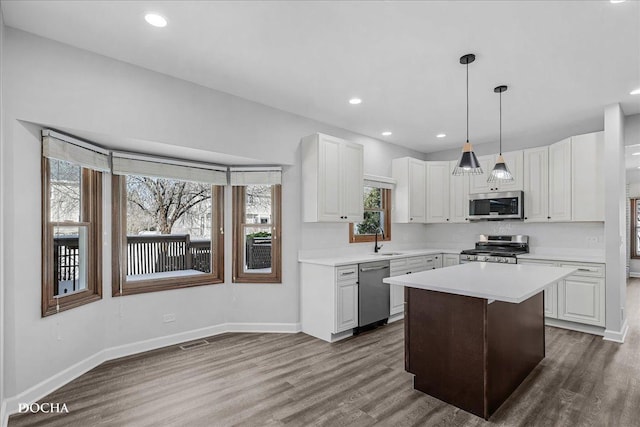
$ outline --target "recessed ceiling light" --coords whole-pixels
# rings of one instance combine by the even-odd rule
[[[627,0],[610,0],[610,3],[614,4],[621,3],[625,2]]]
[[[165,27],[167,24],[167,20],[162,16],[158,14],[152,13],[150,13],[145,15],[145,20],[151,25],[157,27]]]
[[[640,88],[638,88],[633,90],[629,93],[632,95],[640,95]]]
[[[388,136],[392,135],[392,132],[391,131],[385,131],[380,134],[384,136]]]
[[[351,98],[350,100],[349,98],[349,103],[353,105],[357,105],[361,103],[363,101],[359,98]]]
[[[634,156],[640,155],[640,152],[636,152],[632,153],[633,157]]]
[[[442,133],[440,133],[435,136],[438,138],[442,138],[446,137],[446,134]]]

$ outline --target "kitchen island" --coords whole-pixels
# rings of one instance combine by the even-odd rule
[[[405,286],[405,369],[414,375],[414,388],[483,418],[488,419],[500,406],[545,356],[543,291],[545,287],[573,273],[576,269],[570,268],[476,262],[384,279],[385,284]]]

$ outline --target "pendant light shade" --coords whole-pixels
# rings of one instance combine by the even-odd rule
[[[500,123],[499,156],[493,169],[487,180],[490,183],[501,183],[514,181],[514,178],[507,166],[502,155],[502,103],[501,101],[502,95],[507,89],[507,85],[502,85],[494,88],[494,92],[500,94],[500,104],[499,111]]]
[[[461,158],[453,171],[453,175],[474,174],[482,174],[483,171],[474,152],[471,144],[469,141],[469,82],[468,65],[475,61],[475,54],[466,54],[460,58],[460,63],[466,66],[466,142],[463,147]]]

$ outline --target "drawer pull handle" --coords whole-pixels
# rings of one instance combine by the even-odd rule
[[[596,269],[586,268],[578,268],[578,271],[596,272],[598,271]]]
[[[351,271],[347,272],[343,272],[339,273],[343,276],[346,275],[356,274],[355,273],[354,271]]]
[[[378,270],[387,269],[390,267],[388,266],[382,266],[378,267],[369,267],[361,268],[360,271],[362,272],[373,271]]]

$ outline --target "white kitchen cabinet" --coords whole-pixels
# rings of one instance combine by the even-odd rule
[[[587,263],[580,263],[543,260],[518,259],[518,264],[530,264],[576,268],[577,272],[558,282],[551,285],[544,290],[545,317],[585,324],[600,326],[605,326],[605,264]]]
[[[572,220],[572,162],[571,137],[548,146],[525,150],[524,174],[525,222],[568,222]]]
[[[523,174],[524,170],[523,161],[523,151],[503,152],[503,157],[507,166],[515,179],[509,182],[491,183],[487,182],[499,156],[498,154],[478,157],[480,163],[484,173],[480,175],[471,175],[470,194],[479,193],[483,193],[499,191],[519,191],[523,190]]]
[[[451,175],[458,162],[452,160],[449,164],[449,219],[451,223],[462,223],[469,222],[468,216],[469,216],[469,175]]]
[[[437,254],[435,255],[420,256],[396,259],[390,260],[390,272],[391,276],[396,276],[414,273],[431,269],[442,267],[442,255]],[[391,316],[403,313],[404,309],[404,287],[395,285],[390,285],[390,314]]]
[[[363,204],[362,200],[363,182],[363,146],[342,139],[322,134],[314,134],[302,139],[302,214],[304,222],[354,222],[363,220]]]
[[[390,285],[390,316],[403,313],[404,309],[404,287],[396,285]],[[401,259],[394,259],[390,261],[390,277],[407,274],[411,272],[407,265],[407,258],[403,258]]]
[[[326,341],[331,342],[349,335],[350,331],[358,325],[358,264],[337,267],[307,263],[300,263],[300,275],[301,279],[300,294],[301,324],[303,332]]]
[[[488,183],[487,181],[490,172],[495,164],[495,155],[486,155],[484,156],[478,156],[478,160],[483,171],[483,173],[478,175],[470,175],[470,194],[483,193],[487,193],[492,191],[493,186]]]
[[[560,263],[561,267],[578,268],[578,272],[566,278],[558,284],[558,318],[564,320],[600,326],[605,326],[605,290],[604,265],[600,264],[570,263]]]
[[[572,166],[571,183],[572,190],[571,195],[571,209],[573,221],[604,221],[604,132],[597,132],[571,137],[571,162]]]
[[[450,195],[450,161],[428,161],[426,164],[426,223],[444,223],[449,222],[449,211],[450,205],[449,201]]]
[[[425,162],[420,160],[407,157],[392,160],[392,176],[396,181],[396,186],[394,192],[394,202],[392,212],[392,221],[398,223],[425,223],[426,169]]]
[[[552,318],[558,318],[558,284],[557,282],[548,286],[544,291],[544,313],[545,317]],[[533,265],[550,266],[548,267],[558,266],[558,263],[552,261],[540,260],[524,260],[518,259],[518,264]]]
[[[558,318],[558,284],[557,282],[548,286],[544,291],[544,313],[545,317],[554,318]]]
[[[457,254],[444,254],[442,255],[443,259],[443,267],[447,267],[460,264],[459,263],[459,255]]]
[[[426,270],[440,268],[442,268],[443,264],[442,258],[442,254],[439,254],[435,255],[425,256],[426,262]]]
[[[342,282],[337,284],[337,303],[336,312],[337,316],[335,332],[340,332],[358,327],[358,284],[355,282]]]
[[[532,222],[548,222],[549,185],[549,174],[548,170],[549,164],[549,148],[546,146],[524,150],[524,199],[525,221]]]
[[[548,219],[552,222],[562,222],[571,221],[572,217],[571,206],[571,184],[572,178],[571,151],[571,138],[549,145],[549,177],[548,192],[549,196],[548,207]]]

